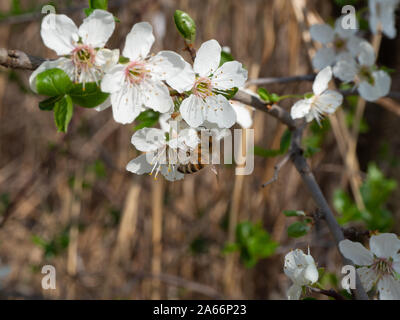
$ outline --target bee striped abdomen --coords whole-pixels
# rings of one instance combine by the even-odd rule
[[[198,172],[206,166],[205,161],[208,165],[209,160],[203,161],[202,149],[200,144],[196,150],[197,154],[197,163],[192,163],[190,162],[186,164],[181,164],[177,169],[178,172],[185,174],[190,174]],[[209,141],[209,147],[208,158],[206,157],[205,159],[209,159],[210,154],[211,156],[212,148],[212,140],[210,136]]]

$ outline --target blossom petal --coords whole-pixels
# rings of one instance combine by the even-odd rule
[[[347,29],[343,28],[342,22],[344,17],[342,16],[337,19],[335,23],[335,27],[334,30],[335,34],[340,35],[338,36],[344,39],[347,39],[351,37],[357,32],[358,28],[358,23],[356,22],[357,24],[355,29],[351,28]]]
[[[382,300],[400,300],[400,280],[395,279],[393,276],[385,276],[380,279],[378,283],[377,288],[379,292],[379,299]]]
[[[126,167],[126,170],[136,174],[140,175],[151,172],[152,168],[152,167],[147,160],[146,154],[142,154],[129,162]]]
[[[366,81],[362,81],[359,85],[358,91],[363,98],[368,101],[375,101],[382,97],[386,96],[389,93],[391,85],[391,78],[386,72],[381,70],[382,71],[375,71],[372,75],[374,79],[374,85],[372,85]]]
[[[328,85],[332,78],[332,68],[329,66],[322,70],[318,73],[315,80],[313,84],[313,91],[315,95],[319,95],[323,92],[328,89]]]
[[[313,68],[317,70],[321,70],[326,67],[334,64],[336,55],[334,50],[332,48],[328,47],[323,47],[317,51],[312,60]]]
[[[184,174],[180,173],[182,172],[177,171],[177,169],[175,166],[171,167],[170,167],[167,165],[162,165],[161,168],[161,173],[165,178],[167,180],[172,182],[175,181],[181,180],[184,178]]]
[[[400,249],[400,240],[395,234],[391,233],[384,233],[372,236],[370,239],[370,249],[377,257],[382,258],[390,258],[395,256]]]
[[[225,97],[221,95],[215,96],[210,96],[206,98],[205,119],[210,122],[215,123],[221,128],[229,128],[235,124],[236,120],[236,114],[233,108]]]
[[[91,46],[94,48],[103,48],[108,40],[114,32],[115,27],[115,23],[114,16],[110,13],[104,10],[96,9],[88,17],[84,19],[82,24],[79,28],[79,35],[81,38],[83,43]]]
[[[327,44],[332,42],[334,39],[334,31],[329,25],[325,24],[315,24],[310,27],[310,34],[313,40],[319,42],[323,44]]]
[[[357,269],[362,285],[366,291],[367,292],[371,290],[377,279],[377,275],[374,271],[374,270],[368,267],[362,267]]]
[[[98,51],[96,55],[95,60],[96,65],[101,67],[103,72],[107,72],[108,71],[118,63],[119,57],[119,49],[109,50],[111,49],[105,49],[103,48]]]
[[[343,103],[343,96],[339,92],[331,90],[327,90],[321,94],[318,98],[316,102],[318,109],[324,113],[330,114],[334,113],[339,106]]]
[[[297,102],[292,106],[290,114],[291,114],[292,119],[296,119],[305,117],[310,111],[311,107],[311,103],[309,99],[304,99]]]
[[[189,91],[193,86],[195,82],[195,73],[191,65],[185,61],[184,62],[184,69],[173,77],[168,78],[166,81],[172,88],[176,90],[180,93],[187,91]]]
[[[199,126],[203,123],[205,119],[204,112],[206,105],[203,99],[192,94],[187,98],[183,101],[180,107],[180,112],[183,118],[188,124],[190,126],[195,128]]]
[[[148,65],[153,76],[160,80],[165,80],[171,78],[175,76],[184,70],[185,66],[185,62],[181,56],[176,53],[172,51],[160,51],[159,53],[150,59]]]
[[[147,152],[156,151],[166,143],[165,133],[161,129],[153,128],[143,128],[134,133],[131,139],[131,143],[135,146],[136,149],[143,152]]]
[[[119,91],[111,93],[111,98],[113,114],[114,120],[119,123],[123,124],[132,123],[141,112],[140,94],[136,87],[130,86],[125,86]]]
[[[365,248],[362,244],[358,242],[354,242],[347,239],[346,240],[342,240],[339,244],[339,248],[343,256],[348,259],[352,260],[354,264],[362,266],[368,266],[372,264],[373,262],[373,256],[371,252]]]
[[[251,127],[253,123],[251,112],[245,105],[236,101],[230,101],[231,104],[236,114],[237,123],[243,128],[247,128],[246,129]]]
[[[147,80],[142,83],[139,88],[142,92],[143,96],[143,104],[147,107],[159,112],[164,113],[168,112],[173,110],[173,102],[168,89],[166,85],[162,82],[157,80]]]
[[[305,285],[316,282],[318,279],[318,272],[316,268],[314,260],[311,255],[306,255],[302,250],[296,249],[286,254],[284,262],[284,273],[296,284],[301,285]]]
[[[148,22],[141,22],[135,24],[129,33],[126,38],[125,47],[123,51],[123,56],[127,57],[133,61],[144,59],[148,55],[153,44],[155,40],[152,27]]]
[[[196,56],[193,67],[195,72],[199,74],[201,77],[208,76],[213,73],[217,70],[220,62],[221,52],[221,48],[219,44],[216,40],[212,39],[203,43],[199,49]]]
[[[335,65],[333,69],[333,74],[334,72],[335,77],[345,82],[349,82],[354,81],[354,79],[358,72],[358,67],[356,61],[352,58],[347,58],[345,59],[339,60]]]
[[[392,266],[395,271],[400,274],[400,254],[398,254],[393,257],[393,261]]]
[[[287,292],[288,301],[289,300],[299,300],[302,292],[302,287],[296,284],[293,284],[289,289]]]
[[[242,67],[242,64],[236,61],[230,61],[225,63],[217,69],[212,78],[212,82],[214,87],[221,90],[225,90],[230,89],[234,87],[240,87],[244,86],[248,76],[247,70]]]
[[[60,56],[69,54],[73,51],[74,47],[74,40],[77,40],[78,29],[75,24],[70,18],[65,15],[48,14],[43,19],[41,26],[41,36],[44,43],[47,47],[53,50]]]
[[[364,66],[370,66],[374,65],[376,58],[375,52],[374,49],[371,44],[366,41],[362,41],[359,45],[359,49],[358,58],[359,63]]]
[[[36,93],[37,93],[36,84],[36,79],[37,75],[45,71],[50,69],[57,68],[62,69],[70,77],[71,81],[73,81],[74,73],[74,66],[71,60],[63,57],[56,60],[51,60],[43,62],[31,75],[29,79],[30,86],[32,90]]]
[[[123,87],[127,85],[127,83],[125,83],[125,66],[119,64],[113,67],[105,74],[101,83],[101,89],[103,92],[110,93],[114,93],[119,91],[123,89]]]

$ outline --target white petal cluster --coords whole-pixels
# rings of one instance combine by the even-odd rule
[[[358,267],[357,271],[363,286],[368,293],[375,285],[379,293],[379,299],[384,300],[400,300],[400,280],[398,276],[400,273],[400,240],[395,234],[389,233],[383,233],[381,234],[372,236],[369,242],[370,250],[367,250],[361,243],[344,240],[340,242],[339,247],[343,256],[351,260]]]
[[[332,78],[332,70],[329,66],[319,72],[313,84],[313,95],[312,97],[301,100],[294,104],[291,110],[291,117],[295,119],[304,117],[310,123],[314,118],[319,124],[323,114],[331,114],[343,103],[343,96],[339,93],[337,91],[329,90],[328,85]]]
[[[30,77],[30,85],[32,90],[36,92],[36,78],[38,74],[49,69],[56,68],[62,69],[75,83],[82,83],[95,82],[99,84],[105,73],[114,65],[118,62],[119,56],[119,49],[113,50],[104,48],[115,29],[115,21],[113,15],[107,11],[96,9],[89,17],[85,18],[79,29],[72,20],[65,15],[49,14],[43,19],[41,27],[41,36],[44,43],[47,47],[55,51],[60,58],[56,60],[44,62]]]
[[[231,128],[237,121],[242,127],[249,128],[252,124],[251,113],[242,105],[228,101],[233,89],[244,86],[247,76],[247,72],[238,61],[231,61],[220,65],[221,47],[216,40],[210,40],[202,44],[192,66],[178,54],[172,51],[161,51],[155,54],[149,53],[155,41],[152,26],[147,22],[136,23],[126,37],[125,45],[121,56],[119,49],[111,50],[104,47],[115,30],[115,20],[113,15],[103,10],[94,10],[83,22],[79,29],[68,16],[49,14],[42,20],[41,35],[45,45],[56,52],[58,59],[44,62],[30,77],[30,84],[35,93],[37,75],[47,70],[57,68],[62,69],[74,83],[82,83],[85,91],[85,83],[95,83],[100,87],[102,92],[109,94],[109,98],[95,109],[100,112],[111,106],[114,120],[122,124],[132,123],[142,112],[151,109],[160,114],[161,129],[141,129],[132,136],[132,143],[136,149],[145,153],[128,163],[127,170],[138,174],[147,173],[160,173],[170,180],[180,180],[184,175],[176,170],[182,164],[174,160],[180,151],[193,151],[199,144],[199,129],[206,129],[217,137],[223,137],[225,133],[222,129]],[[172,120],[179,120],[178,128],[173,128],[168,124]]]
[[[376,56],[373,47],[368,42],[364,41],[358,44],[357,57],[356,59],[348,55],[343,55],[341,59],[336,64],[333,70],[335,77],[336,77],[344,82],[353,82],[358,90],[359,94],[367,101],[375,101],[380,98],[385,96],[389,93],[391,85],[391,79],[388,73],[382,70],[378,70],[375,65]]]
[[[313,40],[319,42],[323,45],[321,49],[318,50],[312,60],[313,66],[316,70],[321,70],[328,66],[333,66],[340,58],[343,53],[348,53],[352,56],[356,54],[358,45],[363,40],[356,35],[356,30],[352,29],[344,29],[342,25],[342,20],[340,17],[336,22],[334,28],[326,24],[316,24],[311,26],[310,33]]]
[[[318,281],[319,274],[315,262],[313,258],[310,254],[305,254],[301,249],[296,249],[286,254],[284,261],[284,273],[291,279],[293,283],[287,292],[287,296],[289,300],[298,300],[301,295],[303,287],[306,286],[311,285]]]
[[[391,79],[388,73],[379,69],[376,65],[376,57],[373,47],[365,40],[356,35],[358,29],[345,29],[342,23],[344,18],[342,17],[336,20],[334,28],[326,24],[311,25],[310,32],[312,39],[323,44],[322,48],[318,50],[313,58],[312,62],[315,69],[320,70],[327,66],[331,66],[335,77],[346,83],[354,83],[354,87],[357,88],[361,97],[368,101],[375,101],[389,93],[391,84]],[[390,38],[396,37],[395,20],[395,12],[400,0],[369,0],[369,23],[372,33],[376,34],[381,31]]]
[[[242,87],[247,79],[247,72],[238,61],[230,61],[225,63],[219,68],[221,53],[221,47],[216,40],[209,40],[201,45],[198,51],[192,68],[187,62],[183,73],[172,79],[167,81],[170,86],[181,93],[191,90],[191,94],[181,103],[180,111],[183,118],[190,126],[195,127],[203,125],[205,121],[216,124],[221,128],[230,128],[236,121],[236,114],[233,108],[227,99],[222,93],[227,90],[237,87]]]

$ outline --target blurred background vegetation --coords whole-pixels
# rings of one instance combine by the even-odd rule
[[[283,273],[283,256],[293,248],[309,249],[321,268],[321,283],[329,287],[338,288],[340,259],[326,226],[317,219],[318,211],[294,168],[289,163],[281,170],[278,181],[263,188],[259,187],[272,177],[275,164],[286,151],[290,137],[282,124],[260,112],[254,113],[255,147],[256,161],[254,174],[247,176],[235,176],[233,166],[220,166],[218,180],[208,168],[175,184],[125,172],[125,166],[137,153],[130,143],[131,135],[143,119],[132,125],[121,126],[115,123],[109,110],[102,112],[77,108],[67,134],[57,133],[51,113],[40,111],[37,104],[41,99],[30,91],[28,83],[29,72],[0,68],[0,298],[121,299],[188,299],[213,298],[284,299],[289,282]],[[309,53],[312,48],[304,36],[307,24],[325,21],[332,24],[342,5],[354,3],[362,13],[367,1],[229,0],[143,0],[127,1],[111,0],[110,9],[120,20],[109,46],[122,48],[125,36],[135,22],[148,21],[153,24],[156,39],[153,52],[163,49],[175,50],[190,61],[173,21],[173,12],[178,9],[188,12],[197,23],[197,48],[203,41],[214,38],[230,49],[232,55],[246,66],[250,78],[287,76],[312,73]],[[339,140],[333,135],[329,119],[324,120],[322,128],[313,123],[307,131],[303,147],[320,184],[348,235],[366,241],[366,230],[400,232],[400,192],[398,186],[400,171],[399,105],[394,99],[368,103],[360,129],[357,151],[362,180],[360,191],[365,208],[358,208],[349,185],[349,175],[338,149]],[[0,47],[21,50],[36,56],[55,58],[54,53],[43,45],[40,36],[41,7],[48,1],[6,0],[0,2]],[[394,70],[392,90],[399,90],[399,38],[392,40],[383,38],[378,63]],[[69,14],[79,26],[87,1],[52,1],[58,13]],[[268,85],[267,90],[281,95],[311,92],[311,82]],[[46,264],[55,265],[57,272],[57,289],[44,291],[41,287],[41,267]],[[357,96],[348,96],[342,108],[346,126],[352,126]],[[367,22],[360,13],[362,33],[370,39]],[[295,100],[284,100],[281,105],[288,110]]]

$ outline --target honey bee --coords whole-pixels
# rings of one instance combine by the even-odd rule
[[[190,157],[195,160],[194,161],[190,161],[186,164],[180,164],[177,169],[177,171],[183,174],[192,174],[197,172],[201,170],[210,164],[211,160],[212,150],[212,136],[209,136],[208,146],[208,150],[203,150],[203,143],[200,143],[194,151],[194,156]],[[216,172],[215,166],[212,166],[212,171]],[[190,152],[187,152],[187,156],[190,156]]]

